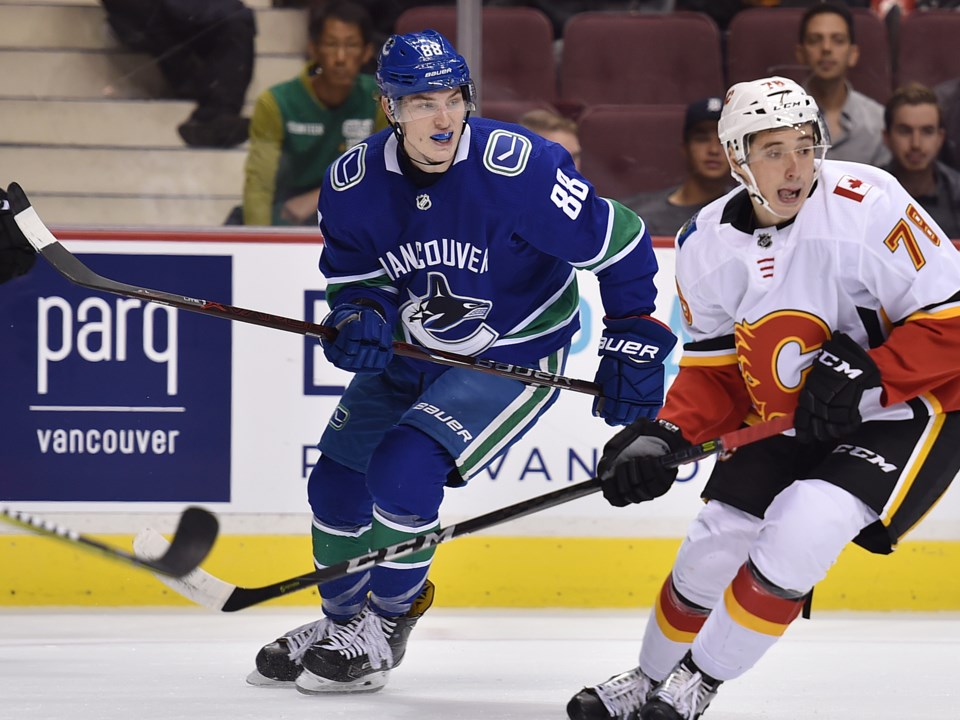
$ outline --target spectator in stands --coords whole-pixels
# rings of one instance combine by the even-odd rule
[[[178,96],[196,100],[197,106],[188,119],[178,127],[179,134],[187,145],[202,147],[232,147],[247,141],[249,121],[241,115],[246,92],[252,77],[256,28],[253,12],[239,0],[102,0],[110,27],[122,43],[137,51],[148,53],[154,57],[164,77]]]
[[[19,276],[26,274],[34,265],[36,254],[16,224],[7,199],[7,192],[0,186],[0,284]]]
[[[960,78],[953,78],[937,85],[934,90],[937,95],[942,112],[942,119],[945,132],[945,141],[940,160],[954,169],[960,170]]]
[[[535,109],[529,111],[519,118],[518,124],[548,140],[559,144],[569,152],[576,168],[579,172],[581,165],[581,148],[578,136],[577,124],[573,121],[554,112],[544,109]]]
[[[936,160],[945,138],[941,111],[936,94],[930,89],[918,83],[910,83],[894,91],[885,108],[883,139],[892,154],[892,162],[885,168],[895,176],[912,197],[916,199],[950,238],[960,238],[960,173]]]
[[[846,5],[835,2],[824,2],[810,7],[804,14],[800,24],[797,57],[799,62],[809,67],[812,74],[805,86],[820,108],[829,130],[831,143],[830,159],[853,161],[882,166],[889,162],[889,153],[882,140],[883,120],[883,106],[874,100],[854,90],[847,77],[848,70],[860,60],[859,48],[855,43],[854,26],[851,11]]]
[[[243,219],[245,225],[316,225],[318,195],[327,166],[346,150],[387,125],[378,98],[374,77],[361,74],[361,68],[375,52],[371,42],[372,25],[369,14],[357,3],[336,1],[316,7],[310,14],[308,29],[310,62],[297,77],[269,88],[257,98],[252,118],[243,197]]]
[[[687,175],[679,186],[652,192],[642,193],[624,201],[626,205],[635,211],[643,219],[652,235],[674,235],[693,214],[706,204],[723,195],[734,186],[730,173],[728,163],[718,137],[718,124],[723,103],[721,97],[710,97],[689,104],[686,111],[682,137],[682,151],[686,159]]]

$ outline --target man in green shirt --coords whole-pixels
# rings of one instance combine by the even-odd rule
[[[371,18],[362,7],[350,2],[332,2],[310,13],[308,53],[312,60],[297,77],[271,87],[257,98],[250,126],[250,145],[245,167],[243,216],[245,225],[293,225],[316,224],[316,208],[319,191],[327,166],[346,150],[387,125],[378,100],[375,78],[359,73],[373,55]]]

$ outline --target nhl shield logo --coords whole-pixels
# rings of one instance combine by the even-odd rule
[[[432,202],[428,194],[422,194],[417,196],[416,201],[416,205],[419,210],[428,210],[432,206]]]

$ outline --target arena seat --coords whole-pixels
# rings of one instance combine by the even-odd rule
[[[482,78],[481,97],[483,101],[542,101],[550,103],[556,98],[556,65],[554,59],[552,26],[545,14],[533,8],[519,7],[487,7],[482,9]],[[437,30],[457,46],[456,6],[418,6],[405,11],[396,19],[395,32],[402,34],[429,29]]]
[[[482,117],[508,122],[515,123],[526,113],[532,110],[539,109],[551,111],[557,113],[557,109],[552,104],[541,101],[484,100],[482,106]]]
[[[902,84],[913,81],[932,87],[946,80],[960,77],[960,53],[957,48],[960,41],[960,12],[954,10],[913,11],[901,20],[898,83]]]
[[[623,199],[641,192],[657,190],[679,183],[683,179],[685,167],[682,151],[682,131],[686,105],[659,104],[655,105],[598,105],[588,107],[579,119],[579,137],[582,149],[582,173],[592,183],[600,196]]]
[[[703,97],[722,95],[724,90],[720,33],[715,23],[705,14],[679,11],[667,14],[638,14],[619,12],[588,12],[573,15],[565,26],[563,51],[559,74],[560,97],[562,102],[578,103],[584,106],[603,104],[685,104]]]

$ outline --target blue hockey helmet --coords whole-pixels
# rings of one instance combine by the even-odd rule
[[[401,97],[415,94],[432,92],[448,88],[461,88],[468,110],[475,109],[475,90],[466,61],[443,35],[436,31],[427,29],[421,32],[389,36],[379,55],[376,78],[381,93],[392,104]]]

